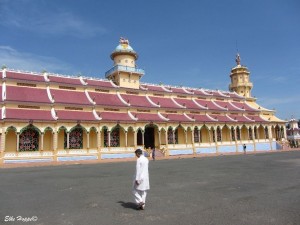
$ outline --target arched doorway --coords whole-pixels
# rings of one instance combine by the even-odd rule
[[[143,133],[141,129],[138,129],[137,134],[137,144],[138,146],[142,146],[143,144]]]
[[[155,146],[155,126],[153,125],[149,125],[145,127],[144,138],[144,145],[146,149],[149,148],[153,149]]]

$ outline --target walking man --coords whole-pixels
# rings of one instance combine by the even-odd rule
[[[138,148],[135,152],[137,158],[136,167],[136,171],[134,179],[133,189],[133,193],[135,201],[137,205],[137,209],[145,210],[145,207],[147,191],[150,189],[148,167],[149,161],[143,154],[142,150]]]
[[[153,148],[152,153],[152,158],[154,162],[155,160],[155,155],[156,151],[155,148]]]
[[[245,155],[246,153],[246,146],[247,145],[243,144],[243,149]]]

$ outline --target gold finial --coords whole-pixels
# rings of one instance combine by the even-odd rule
[[[237,65],[241,65],[240,64],[241,59],[239,53],[237,53],[236,57],[236,61]]]

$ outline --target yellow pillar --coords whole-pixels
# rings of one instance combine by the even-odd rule
[[[91,132],[87,132],[87,149],[91,148],[90,147],[90,135],[89,137],[90,133]]]
[[[41,141],[40,150],[43,151],[44,147],[44,134],[42,131],[41,136]]]
[[[58,138],[58,133],[59,132],[55,131],[52,133],[53,137],[53,151],[54,161],[57,161],[57,152]]]
[[[18,131],[17,133],[17,144],[16,142],[17,147],[16,145],[17,152],[19,152],[19,137],[20,133]]]

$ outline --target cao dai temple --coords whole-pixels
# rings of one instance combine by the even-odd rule
[[[256,103],[256,99],[251,96],[251,90],[253,85],[250,81],[250,73],[246,66],[241,65],[239,55],[237,55],[235,67],[231,69],[229,91],[211,90],[206,89],[142,83],[140,79],[145,74],[144,70],[137,68],[136,63],[138,55],[129,44],[128,40],[121,38],[119,44],[112,53],[113,67],[105,73],[105,79],[98,79],[79,76],[67,76],[52,74],[47,72],[37,73],[12,70],[3,67],[0,72],[1,84],[0,88],[1,92],[1,163],[66,161],[75,160],[102,160],[116,158],[127,158],[134,157],[134,152],[136,148],[148,149],[155,148],[166,156],[178,155],[236,153],[243,151],[243,144],[247,145],[247,151],[264,151],[280,149],[280,140],[286,138],[285,121],[278,119],[273,110],[266,109]]]

